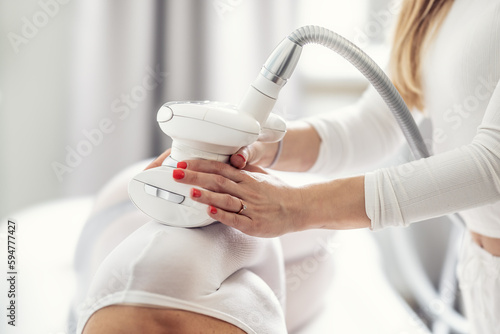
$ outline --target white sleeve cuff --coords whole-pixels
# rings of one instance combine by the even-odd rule
[[[365,174],[365,208],[367,216],[370,218],[371,222],[370,230],[377,231],[389,226],[407,226],[402,214],[395,191],[392,185],[390,175],[384,168],[373,172]]]
[[[314,128],[320,137],[321,141],[317,160],[307,172],[327,176],[329,176],[337,172],[339,172],[342,158],[344,152],[342,138],[339,134],[336,124],[327,124],[321,119],[316,117],[313,117],[302,120]]]

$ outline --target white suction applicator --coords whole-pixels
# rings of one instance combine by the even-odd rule
[[[270,121],[262,126],[250,113],[246,113],[231,105],[215,102],[203,101],[205,102],[172,102],[164,104],[157,113],[157,120],[162,131],[171,137],[173,141],[171,154],[164,162],[162,166],[145,171],[135,176],[129,183],[129,195],[136,206],[149,216],[160,222],[168,225],[184,227],[195,227],[208,225],[214,221],[206,213],[206,206],[193,201],[188,197],[191,186],[178,183],[173,180],[172,172],[176,167],[178,161],[193,159],[202,159],[213,160],[227,163],[231,155],[235,153],[240,147],[249,145],[259,139],[260,134],[265,134],[260,138],[268,141],[281,139],[286,131],[285,122],[277,116],[272,117]]]
[[[204,226],[214,222],[206,213],[206,206],[193,201],[189,197],[190,186],[178,183],[173,180],[172,172],[178,161],[193,159],[205,159],[226,162],[239,148],[249,145],[257,140],[269,142],[280,141],[286,132],[286,122],[280,117],[271,113],[281,88],[293,70],[298,59],[298,54],[293,53],[294,65],[289,67],[290,62],[285,58],[284,66],[278,67],[278,71],[271,72],[265,66],[249,89],[238,107],[218,102],[172,102],[164,104],[157,113],[157,120],[162,131],[172,138],[172,153],[164,162],[162,166],[145,171],[135,176],[129,183],[129,196],[136,206],[155,220],[168,225],[184,227],[195,227]],[[273,55],[289,52],[289,46],[296,45],[291,49],[297,49],[297,45],[287,40],[284,50],[279,46],[266,64],[273,69],[280,58]]]

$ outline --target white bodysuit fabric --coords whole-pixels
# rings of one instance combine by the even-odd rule
[[[474,242],[469,234],[466,234],[460,256],[460,261],[457,270],[462,297],[464,301],[465,312],[468,320],[471,325],[471,334],[500,333],[500,257],[495,257],[483,249]]]
[[[320,324],[328,329],[329,324],[324,324],[327,298],[326,292],[331,285],[335,268],[333,255],[337,247],[335,231],[314,230],[286,235],[278,239],[264,239],[249,237],[233,229],[217,224],[198,229],[173,228],[155,223],[133,206],[128,197],[127,190],[128,181],[149,163],[141,162],[128,168],[107,183],[98,195],[91,215],[81,235],[75,258],[79,295],[75,297],[70,322],[78,322],[77,333],[81,333],[87,321],[93,313],[108,305],[123,304],[142,305],[159,308],[175,308],[208,315],[229,322],[249,333],[273,333],[308,334],[302,330],[311,324]]]
[[[262,239],[250,237],[234,229],[218,223],[201,228],[191,229],[171,227],[152,221],[139,228],[116,247],[105,259],[94,277],[85,302],[79,306],[81,311],[78,333],[82,332],[84,325],[92,314],[97,310],[110,305],[123,304],[181,309],[207,315],[223,320],[236,326],[248,333],[286,333],[283,308],[277,296],[284,296],[284,270],[280,245],[277,239]]]
[[[372,228],[376,230],[388,226],[405,226],[413,222],[459,211],[466,222],[469,229],[487,236],[500,238],[500,98],[500,88],[498,84],[500,76],[500,0],[456,0],[425,54],[423,61],[423,85],[425,109],[423,113],[431,119],[433,128],[432,149],[435,155],[429,158],[394,167],[380,169],[365,175],[365,189],[366,211],[372,222]],[[322,140],[319,157],[311,172],[330,173],[355,170],[375,163],[395,152],[404,139],[391,113],[374,90],[370,88],[359,103],[338,117],[338,113],[313,118],[306,120],[315,127]]]
[[[249,333],[287,333],[284,313],[286,289],[284,264],[280,239],[254,238],[219,223],[200,228],[189,229],[166,226],[153,221],[132,205],[127,192],[128,182],[149,163],[143,161],[128,168],[107,183],[97,197],[93,212],[82,233],[75,257],[76,268],[80,295],[76,296],[73,308],[73,320],[78,320],[77,333],[81,333],[93,313],[109,305],[139,305],[151,307],[180,309],[210,316],[230,323]]]

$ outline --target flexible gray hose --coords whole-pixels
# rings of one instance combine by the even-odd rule
[[[390,109],[397,121],[410,147],[411,151],[416,159],[430,157],[429,153],[417,125],[404,101],[397,90],[384,72],[370,57],[354,44],[341,36],[325,28],[317,26],[305,26],[294,31],[287,38],[300,46],[312,43],[323,45],[342,56],[352,64],[365,76],[378,92]],[[424,269],[409,238],[406,234],[399,234],[395,239],[398,250],[397,254],[398,261],[404,270],[410,286],[422,309],[434,319],[440,319],[458,333],[468,333],[468,322],[449,305],[445,305],[439,314],[428,307],[434,302],[440,300],[439,296]],[[460,226],[464,225],[459,215],[455,214],[447,217]]]
[[[397,90],[382,69],[365,53],[353,43],[339,35],[325,28],[317,26],[304,26],[291,33],[288,38],[295,43],[301,46],[311,43],[319,44],[325,46],[342,56],[352,64],[365,76],[378,92],[386,103],[395,117],[408,143],[413,154],[416,159],[428,157],[429,153],[426,147],[420,132],[407,106]]]

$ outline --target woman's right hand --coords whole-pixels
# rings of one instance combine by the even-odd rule
[[[321,142],[321,138],[313,126],[305,122],[298,121],[289,124],[286,134],[283,140],[282,150],[276,163],[272,168],[278,170],[285,171],[300,172],[309,170],[314,164],[318,158]],[[268,169],[274,161],[277,155],[279,147],[279,143],[266,143],[258,141],[250,145],[242,148],[232,155],[230,159],[231,165],[239,169],[244,169],[248,165],[257,165]]]

